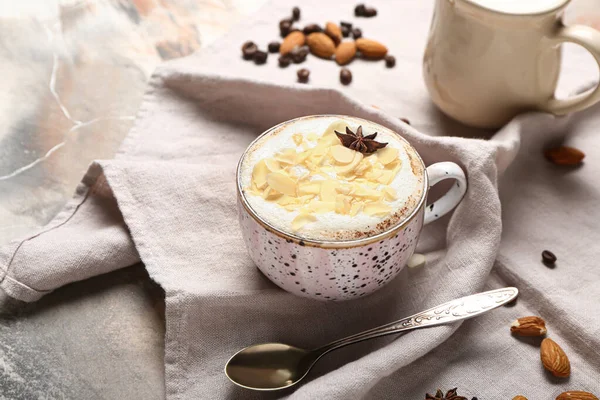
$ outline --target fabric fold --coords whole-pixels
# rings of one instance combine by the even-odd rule
[[[34,301],[55,289],[69,283],[85,279],[138,263],[140,260],[113,196],[98,164],[93,164],[77,189],[74,197],[54,219],[37,233],[11,243],[0,253],[0,287],[7,295],[23,301]]]

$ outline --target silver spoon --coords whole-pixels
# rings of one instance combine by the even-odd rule
[[[514,286],[463,297],[443,304],[400,320],[341,339],[314,350],[307,350],[280,343],[268,343],[255,345],[244,348],[231,357],[225,367],[225,373],[232,382],[239,386],[254,390],[269,391],[287,388],[296,384],[306,376],[310,370],[321,357],[329,352],[351,344],[374,338],[415,329],[445,324],[474,317],[507,303],[517,297],[518,291]]]

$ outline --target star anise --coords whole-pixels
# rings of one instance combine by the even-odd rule
[[[374,140],[377,135],[377,132],[367,136],[363,136],[362,131],[362,126],[359,126],[354,134],[347,126],[346,128],[346,134],[334,131],[344,146],[350,149],[363,153],[372,153],[384,147],[388,144],[379,142]]]
[[[428,392],[425,397],[426,400],[467,400],[467,398],[462,396],[458,396],[457,393],[457,388],[455,388],[450,390],[444,395],[442,391],[439,388],[434,396],[430,394]]]

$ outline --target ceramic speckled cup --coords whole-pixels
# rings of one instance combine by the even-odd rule
[[[273,282],[290,293],[319,300],[347,300],[362,297],[377,290],[392,280],[403,268],[414,251],[423,225],[433,221],[452,210],[461,200],[467,188],[465,174],[459,166],[451,162],[440,162],[425,168],[422,159],[418,157],[424,172],[423,181],[424,189],[418,203],[410,215],[384,231],[373,236],[352,240],[327,241],[306,239],[294,233],[275,228],[251,208],[241,182],[242,161],[258,140],[298,120],[298,119],[285,122],[266,131],[253,142],[242,156],[237,171],[237,190],[239,219],[245,243],[251,258],[260,270]],[[429,187],[445,179],[455,179],[455,183],[449,191],[434,203],[425,206]],[[308,116],[301,119],[330,118],[333,116]],[[364,124],[377,125],[364,119]],[[341,119],[349,117],[334,116]]]

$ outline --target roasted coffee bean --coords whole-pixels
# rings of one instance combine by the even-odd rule
[[[255,53],[253,58],[256,65],[257,64],[258,65],[266,63],[268,57],[268,53],[264,51],[257,50]]]
[[[295,47],[290,53],[291,58],[294,63],[301,63],[305,61],[310,51],[308,46],[302,46],[300,47]]]
[[[275,41],[268,43],[268,51],[271,53],[275,53],[279,52],[280,46],[280,42]]]
[[[350,34],[350,29],[348,27],[342,26],[341,25],[340,31],[341,29],[342,36],[345,38],[349,36]]]
[[[307,69],[304,68],[297,71],[297,73],[298,81],[301,83],[307,83],[309,79],[310,71]]]
[[[386,55],[385,58],[385,63],[387,68],[391,68],[395,66],[396,62],[396,60],[394,56],[390,55]]]
[[[352,35],[354,39],[358,39],[362,37],[362,33],[361,29],[357,28],[354,28],[352,31]]]
[[[298,7],[294,7],[292,10],[292,16],[294,21],[298,21],[300,18],[301,12],[299,8]]]
[[[285,54],[287,55],[283,55],[278,58],[278,62],[280,67],[284,68],[289,66],[292,60],[289,54]]]
[[[409,120],[405,118],[400,117],[399,119],[405,123],[409,125],[411,125]]]
[[[307,54],[302,53],[294,56],[292,56],[292,60],[295,64],[299,64],[304,62],[305,60],[306,62]]]
[[[303,33],[306,35],[317,32],[323,32],[323,29],[317,24],[310,24],[306,26],[305,26],[303,30]]]
[[[375,8],[371,7],[366,7],[364,10],[362,15],[365,17],[373,17],[377,15],[377,11]]]
[[[350,31],[352,28],[352,23],[341,21],[340,23],[340,27],[345,27],[349,29]]]
[[[548,250],[544,250],[542,253],[542,259],[545,265],[554,265],[557,260],[557,258],[555,254]]]
[[[355,16],[363,16],[366,8],[364,4],[358,4],[355,8],[354,10]]]
[[[279,24],[280,30],[287,27],[290,28],[293,24],[294,21],[290,18],[285,18],[281,20],[280,20]]]
[[[258,50],[258,49],[255,43],[251,41],[248,41],[243,44],[241,50],[242,48],[243,57],[244,59],[249,60],[253,59],[254,55]]]
[[[291,24],[285,24],[280,27],[280,35],[283,39],[284,38],[289,35],[289,34],[291,31]]]
[[[292,26],[292,22],[288,20],[282,20],[280,23],[279,27],[280,29],[280,33],[281,37],[285,38],[291,31]]]
[[[340,81],[343,85],[347,85],[351,83],[352,79],[352,74],[350,70],[346,68],[342,68],[340,72]]]

